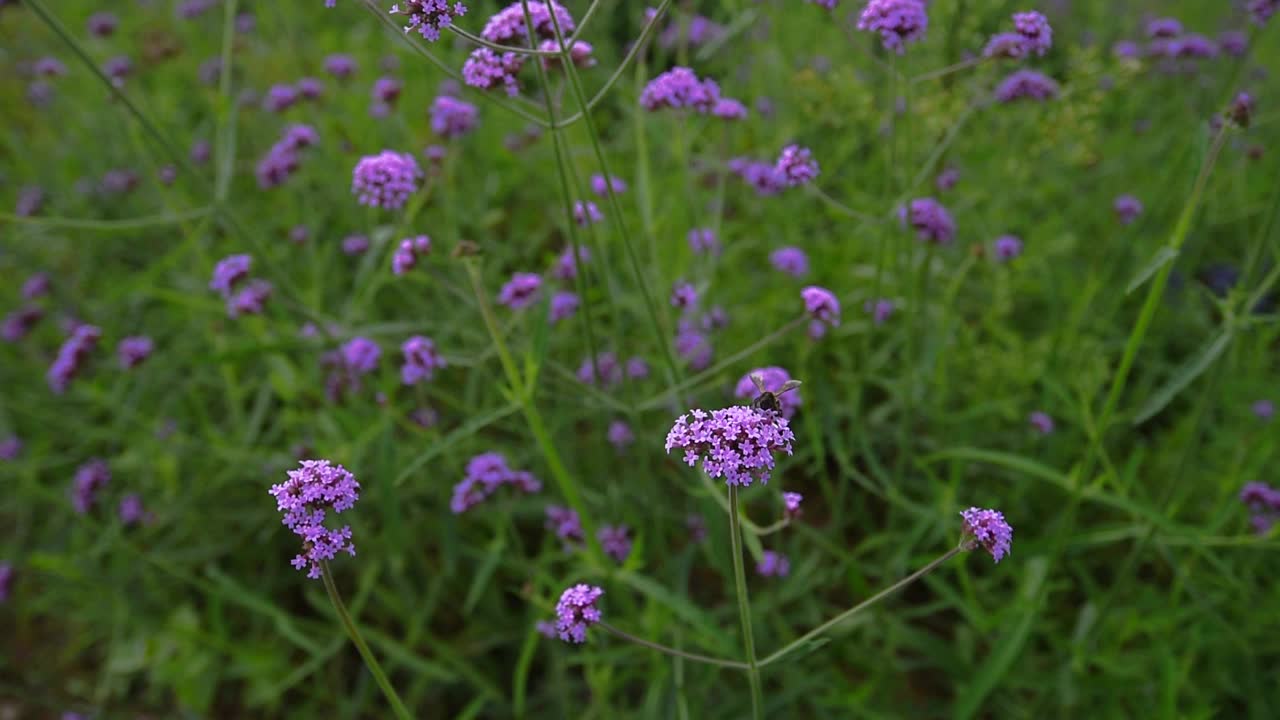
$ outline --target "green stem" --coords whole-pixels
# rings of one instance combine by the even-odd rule
[[[766,666],[779,660],[797,650],[816,637],[916,580],[930,572],[943,563],[963,551],[962,547],[957,546],[912,574],[810,631],[759,662],[760,667]]]
[[[412,720],[412,716],[407,709],[392,686],[381,666],[372,653],[353,621],[334,584],[327,562],[322,561],[321,565],[323,581],[330,600],[350,638],[356,646],[366,665],[391,706],[397,718],[404,720]]]
[[[676,657],[706,664],[743,670],[748,669],[748,665],[742,662],[722,659],[687,652],[646,640],[621,630],[602,621],[596,624],[601,628],[622,639],[650,649]]]
[[[149,227],[176,224],[210,215],[213,211],[213,207],[204,207],[178,213],[160,214],[124,220],[92,220],[52,217],[21,217],[0,211],[0,220],[26,225],[109,232],[128,231]]]
[[[729,485],[731,547],[735,578],[735,588],[747,660],[747,669],[752,701],[752,717],[756,720],[762,718],[763,699],[759,671],[756,658],[747,587],[745,578],[739,509],[738,489],[736,485]]]
[[[552,56],[559,57],[561,53],[557,50],[540,50],[517,46],[510,46],[492,42],[452,24],[448,26],[448,30],[474,43],[496,51],[528,56]]]

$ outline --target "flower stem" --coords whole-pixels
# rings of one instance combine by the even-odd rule
[[[804,646],[809,641],[835,626],[930,572],[943,563],[964,550],[958,545],[920,569],[887,588],[815,628],[759,662],[760,667],[766,666],[779,660]]]
[[[760,677],[756,659],[748,595],[745,578],[739,510],[738,489],[736,485],[729,485],[731,545],[735,578],[735,587],[746,654],[748,678],[750,683],[752,704],[752,717],[756,720],[762,719],[762,707],[763,703]]]
[[[653,650],[677,657],[706,664],[743,670],[750,668],[747,664],[742,662],[722,659],[691,653],[643,639],[612,626],[602,621],[596,625],[622,639]]]
[[[323,581],[330,600],[348,634],[356,646],[366,665],[391,706],[397,718],[404,720],[412,720],[412,716],[407,709],[392,686],[381,666],[370,650],[353,621],[338,592],[327,563],[322,560],[321,565]]]

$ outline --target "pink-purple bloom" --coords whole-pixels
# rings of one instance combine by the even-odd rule
[[[687,309],[694,307],[696,305],[698,296],[696,290],[692,284],[684,281],[677,281],[673,287],[670,300],[671,305],[676,308]]]
[[[1005,235],[997,238],[994,242],[993,248],[995,257],[998,261],[1007,262],[1016,258],[1021,254],[1023,247],[1023,243],[1021,239],[1016,236],[1010,235]]]
[[[719,241],[713,229],[709,228],[695,228],[690,230],[687,236],[688,242],[691,249],[694,253],[701,254],[705,253],[713,255],[718,255],[721,249]]]
[[[615,420],[610,423],[607,432],[607,438],[610,443],[618,452],[622,452],[623,450],[634,442],[634,434],[628,424],[622,420]]]
[[[775,170],[777,174],[787,186],[794,187],[807,184],[816,178],[819,173],[819,165],[812,157],[811,151],[807,148],[792,144],[783,148],[775,164]]]
[[[803,500],[803,495],[795,492],[783,492],[782,496],[784,503],[784,512],[787,519],[791,519],[798,518],[802,513],[801,508],[801,504]]]
[[[785,577],[789,575],[790,569],[789,559],[784,555],[775,551],[766,550],[762,552],[761,557],[756,567],[758,573],[764,577]]]
[[[1031,11],[1013,14],[1013,19],[1016,31],[1025,40],[1028,51],[1043,56],[1052,47],[1052,29],[1047,19],[1040,12]]]
[[[365,337],[354,337],[341,347],[341,356],[344,367],[354,374],[359,375],[368,374],[376,369],[381,356],[381,350],[377,343]]]
[[[442,137],[448,139],[461,137],[471,132],[476,127],[478,116],[478,109],[472,104],[448,95],[439,95],[434,100],[430,110],[431,124],[433,132]]]
[[[1164,17],[1165,18],[1154,18],[1147,23],[1146,30],[1148,37],[1153,39],[1164,38],[1175,38],[1183,33],[1183,26],[1181,22],[1176,19]]]
[[[627,191],[627,184],[620,178],[611,176],[606,180],[606,176],[599,174],[594,174],[590,180],[590,185],[593,193],[600,197],[606,197],[611,188],[614,194],[619,194]]]
[[[403,207],[413,193],[417,191],[419,182],[424,176],[412,154],[385,150],[379,154],[362,158],[354,168],[352,190],[361,205],[393,210]]]
[[[770,261],[775,269],[797,278],[803,277],[809,273],[809,261],[804,251],[797,247],[789,246],[777,249],[770,254]]]
[[[424,336],[412,336],[401,345],[404,363],[401,369],[401,377],[404,385],[414,385],[424,381],[430,381],[433,377],[436,370],[442,369],[448,365],[445,359],[438,353],[434,341]]]
[[[905,53],[905,46],[924,38],[928,25],[928,18],[925,4],[922,0],[870,0],[859,16],[856,27],[860,30],[878,33],[885,49],[901,54]]]
[[[408,24],[403,28],[407,32],[415,30],[426,40],[432,42],[440,39],[442,30],[452,24],[454,18],[466,14],[468,8],[461,2],[451,2],[447,0],[404,0],[392,6],[389,12],[393,14],[404,14],[408,19]]]
[[[585,538],[579,515],[574,510],[561,506],[549,505],[544,509],[547,520],[546,525],[548,529],[553,531],[562,542],[566,551],[572,550],[581,546]]]
[[[706,114],[714,110],[720,98],[720,90],[716,82],[710,79],[699,79],[692,69],[685,67],[677,66],[652,79],[643,90],[640,97],[640,103],[646,110],[653,111],[664,109],[680,109],[689,108],[699,113]]]
[[[955,239],[956,225],[949,211],[932,197],[912,199],[909,204],[899,210],[899,217],[904,224],[914,229],[921,240],[947,246]]]
[[[121,367],[126,370],[134,368],[146,360],[153,353],[154,345],[152,339],[143,335],[123,338],[117,346],[117,354]]]
[[[564,281],[569,281],[575,279],[577,275],[577,262],[579,257],[584,264],[590,260],[589,248],[579,245],[575,254],[575,247],[567,247],[562,251],[557,260],[556,266],[552,272],[557,279]]]
[[[961,545],[966,550],[971,550],[980,546],[990,553],[997,563],[1010,552],[1013,530],[1000,511],[972,507],[960,513],[963,519],[963,534]]]
[[[1116,198],[1113,204],[1113,208],[1121,225],[1128,225],[1135,221],[1143,212],[1143,205],[1139,199],[1132,195],[1125,194]]]
[[[323,66],[326,72],[335,77],[340,79],[344,79],[351,76],[356,71],[357,67],[356,61],[352,56],[345,54],[331,54],[324,59]]]
[[[679,417],[669,432],[665,444],[668,453],[677,448],[684,451],[683,460],[692,467],[701,459],[703,471],[711,478],[723,478],[727,485],[749,486],[757,480],[766,484],[775,465],[774,454],[781,452],[790,455],[795,437],[785,417],[777,413],[760,410],[747,406],[732,406],[707,413],[697,408]]]
[[[577,311],[580,305],[580,299],[576,293],[569,291],[558,291],[551,298],[549,310],[549,322],[554,324],[571,316]]]
[[[145,508],[140,495],[136,493],[129,493],[122,498],[118,506],[118,517],[125,526],[137,525],[149,520],[151,515]]]
[[[1280,0],[1249,0],[1247,7],[1252,19],[1256,24],[1261,25],[1265,24],[1280,8]]]
[[[282,522],[302,540],[302,552],[291,561],[296,569],[308,568],[308,578],[317,579],[321,577],[323,564],[343,551],[354,557],[355,552],[350,526],[330,530],[324,524],[328,513],[339,514],[353,507],[359,497],[360,484],[350,472],[340,465],[333,465],[327,460],[302,460],[298,469],[287,471],[287,481],[272,486],[269,493],[276,498],[278,511],[285,513]]]
[[[15,435],[11,435],[0,441],[0,460],[9,461],[16,460],[20,455],[23,448],[23,444],[20,438]]]
[[[12,586],[17,573],[9,562],[0,563],[0,603],[6,602],[9,598],[12,592]]]
[[[111,475],[109,467],[105,461],[98,458],[94,458],[78,467],[74,476],[71,491],[71,498],[74,511],[80,514],[86,514],[95,505],[102,490],[111,480]]]
[[[502,86],[509,96],[515,96],[520,92],[517,76],[525,61],[525,56],[509,52],[499,54],[488,48],[482,47],[474,50],[465,62],[462,71],[463,80],[467,85],[482,89],[491,89]]]
[[[1015,72],[1004,79],[997,87],[995,91],[995,98],[1003,103],[1010,103],[1024,99],[1042,102],[1055,98],[1059,91],[1058,83],[1051,78],[1039,72],[1028,69],[1023,69]]]
[[[392,257],[392,269],[394,275],[402,275],[415,267],[419,258],[430,253],[431,245],[431,237],[424,235],[402,239]]]
[[[895,306],[891,299],[884,298],[880,298],[875,300],[867,300],[864,304],[864,311],[871,315],[875,325],[882,325],[894,312]]]
[[[520,44],[527,42],[527,32],[525,22],[524,2],[517,0],[489,18],[480,35],[484,39],[494,43],[509,44],[513,43]],[[532,21],[534,33],[540,37],[553,38],[556,34],[556,26],[566,36],[576,28],[574,20],[566,8],[553,0],[528,0],[529,17]],[[552,11],[556,15],[553,22]]]
[[[1239,496],[1242,503],[1246,505],[1251,514],[1251,523],[1258,534],[1265,534],[1280,521],[1280,488],[1274,488],[1263,482],[1250,482],[1243,487]]]
[[[597,537],[605,553],[611,557],[620,564],[625,562],[631,551],[632,542],[629,536],[629,529],[624,525],[604,525],[597,532]]]
[[[345,237],[342,242],[342,249],[343,253],[349,256],[354,256],[361,255],[369,249],[370,242],[367,236],[358,234]]]
[[[616,354],[610,351],[601,351],[596,355],[594,363],[590,357],[583,360],[577,373],[577,377],[581,383],[595,385],[598,379],[604,387],[615,385],[622,380],[623,370],[618,361]]]
[[[261,314],[265,308],[265,303],[273,293],[273,285],[264,279],[250,279],[238,292],[226,299],[228,315],[233,318],[250,314]]]
[[[496,452],[486,452],[472,457],[468,462],[463,480],[455,485],[450,507],[452,514],[461,514],[482,503],[502,486],[510,485],[525,493],[533,493],[541,490],[541,483],[529,472],[510,468],[504,456]]]
[[[767,366],[752,370],[740,378],[735,387],[734,396],[749,401],[756,397],[759,393],[753,381],[753,376],[759,376],[766,391],[774,393],[778,393],[781,389],[792,377],[784,368],[776,366]],[[793,389],[785,393],[777,396],[780,412],[786,419],[790,420],[803,403],[799,389]]]
[[[587,629],[602,620],[602,614],[596,604],[604,593],[601,588],[584,584],[578,584],[566,589],[562,594],[556,606],[556,629],[561,641],[580,644],[585,642]]]
[[[513,274],[511,278],[502,288],[497,298],[497,302],[514,310],[520,310],[528,307],[537,301],[542,283],[542,277],[534,273],[518,272]]]
[[[1032,428],[1041,434],[1048,435],[1054,432],[1055,428],[1055,423],[1052,417],[1043,411],[1033,411],[1028,418],[1028,422]]]
[[[95,349],[101,336],[101,330],[95,326],[84,324],[76,327],[61,347],[54,362],[47,371],[47,379],[50,389],[57,394],[62,394],[70,384],[82,371],[90,353]]]
[[[591,201],[575,201],[573,209],[573,214],[575,222],[580,226],[584,227],[598,223],[603,220],[603,215],[595,203]]]
[[[26,305],[13,311],[6,316],[0,329],[0,337],[9,342],[18,342],[24,338],[44,316],[44,310],[37,305]]]
[[[87,22],[87,28],[89,33],[97,37],[108,37],[114,33],[118,26],[118,17],[113,13],[104,11],[96,13],[90,16]]]
[[[1275,407],[1273,402],[1269,400],[1264,399],[1254,402],[1251,407],[1251,410],[1256,417],[1262,420],[1267,421],[1271,420],[1274,416],[1275,412]]]
[[[840,321],[840,307],[838,299],[827,289],[817,286],[809,286],[802,289],[801,294],[805,307],[806,312],[815,319],[831,326],[838,326]]]

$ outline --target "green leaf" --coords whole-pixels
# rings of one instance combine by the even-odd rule
[[[1130,294],[1143,285],[1165,265],[1177,258],[1179,254],[1179,250],[1165,245],[1135,274],[1126,287],[1125,294]]]
[[[1234,335],[1233,328],[1227,327],[1215,338],[1204,346],[1193,358],[1178,369],[1168,383],[1155,392],[1135,415],[1132,421],[1134,425],[1140,424],[1161,411],[1185,388],[1208,369],[1227,347]]]
[[[490,543],[484,559],[476,573],[465,597],[462,612],[463,616],[469,616],[488,585],[498,564],[502,557],[505,546],[505,538],[500,534],[495,536]]]

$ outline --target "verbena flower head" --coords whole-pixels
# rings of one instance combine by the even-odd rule
[[[535,303],[538,299],[542,281],[541,276],[533,273],[518,272],[513,274],[511,278],[502,288],[497,298],[497,302],[514,310],[523,309]]]
[[[28,305],[13,311],[6,316],[0,329],[0,337],[9,342],[17,342],[23,339],[45,315],[43,309],[35,305]]]
[[[526,494],[541,491],[541,484],[530,472],[510,469],[504,456],[495,452],[486,452],[475,456],[467,463],[464,479],[455,486],[450,508],[454,514],[461,514],[482,503],[502,486],[510,484]]]
[[[778,172],[775,164],[755,160],[748,158],[734,158],[727,163],[729,170],[755,188],[758,195],[763,196],[776,195],[787,186],[786,181]]]
[[[770,261],[775,269],[800,279],[809,273],[809,261],[804,251],[797,247],[789,246],[777,249],[770,254]]]
[[[422,336],[412,336],[401,345],[404,363],[401,369],[401,376],[403,384],[412,385],[431,380],[434,376],[435,371],[446,367],[447,363],[443,357],[438,354],[434,341],[429,338]]]
[[[1004,32],[993,35],[989,40],[982,53],[983,57],[992,58],[1002,58],[1019,59],[1025,57],[1028,52],[1028,45],[1026,39],[1021,34],[1012,32]]]
[[[131,369],[136,367],[147,359],[153,351],[154,345],[152,339],[143,335],[123,338],[117,346],[117,355],[122,369]]]
[[[319,79],[311,77],[303,77],[297,81],[296,88],[299,94],[303,99],[312,100],[320,99],[324,92],[324,85]]]
[[[1113,208],[1120,223],[1124,225],[1128,225],[1135,221],[1143,212],[1143,205],[1139,199],[1132,195],[1121,195],[1114,200]]]
[[[743,406],[733,406],[708,413],[697,408],[678,418],[667,436],[665,447],[669,454],[675,447],[683,450],[685,463],[693,467],[701,459],[704,472],[711,478],[723,478],[728,485],[749,486],[757,480],[766,484],[775,465],[774,454],[780,452],[791,455],[794,436],[785,417],[776,413]]]
[[[783,554],[770,550],[766,550],[761,553],[761,558],[757,564],[756,568],[758,573],[764,577],[785,577],[789,575],[790,567],[789,559]]]
[[[793,519],[798,517],[802,514],[801,505],[803,498],[802,494],[794,492],[783,492],[782,496],[784,503],[784,508],[785,516],[789,519]]]
[[[475,128],[478,117],[478,110],[475,105],[469,103],[448,95],[441,95],[436,97],[430,109],[431,125],[433,132],[442,137],[448,139],[461,137],[469,133]]]
[[[567,551],[580,547],[585,538],[580,519],[576,511],[562,506],[548,505],[545,509],[547,520],[547,528],[553,531],[562,542]]]
[[[38,214],[44,205],[46,197],[44,189],[39,186],[25,186],[19,193],[14,212],[18,217],[30,217]]]
[[[0,603],[6,602],[9,598],[12,592],[12,586],[16,576],[16,572],[10,563],[5,562],[0,564]]]
[[[108,37],[114,33],[118,26],[118,19],[116,15],[110,12],[99,12],[90,16],[87,22],[87,28],[89,33],[97,37]]]
[[[288,234],[289,240],[296,245],[300,245],[306,242],[310,236],[309,228],[303,224],[299,224],[292,227]]]
[[[1251,410],[1255,416],[1262,420],[1267,421],[1271,420],[1275,413],[1275,407],[1273,402],[1269,400],[1264,399],[1254,402],[1251,407]]]
[[[405,28],[406,33],[415,30],[427,41],[434,42],[440,39],[442,30],[452,24],[454,18],[467,14],[467,7],[461,2],[449,2],[449,0],[404,0],[404,2],[393,5],[389,12],[393,14],[405,14],[409,21]]]
[[[1252,117],[1256,110],[1256,103],[1252,95],[1246,92],[1239,92],[1235,97],[1226,112],[1226,116],[1237,126],[1243,128],[1248,128]]]
[[[395,103],[398,99],[402,91],[402,85],[399,80],[389,76],[382,76],[377,79],[371,89],[371,96],[374,102],[389,106]]]
[[[633,356],[626,361],[625,370],[627,377],[631,379],[643,379],[648,377],[650,371],[648,363],[642,358],[637,356]]]
[[[462,71],[463,80],[467,85],[486,90],[502,86],[510,97],[520,93],[517,76],[525,61],[525,56],[509,52],[500,55],[488,48],[481,47],[473,51],[465,62]]]
[[[62,394],[70,384],[82,371],[90,353],[95,349],[101,336],[101,330],[95,326],[84,324],[75,328],[60,348],[56,358],[46,374],[49,388],[56,394]]]
[[[1265,24],[1280,8],[1280,0],[1249,0],[1247,8],[1254,23],[1261,25]]]
[[[1013,18],[1015,29],[1025,40],[1028,51],[1043,56],[1052,46],[1052,30],[1047,18],[1037,11],[1014,13]]]
[[[344,367],[354,374],[359,375],[368,374],[376,369],[381,356],[381,350],[377,343],[365,337],[354,337],[342,346],[341,355]]]
[[[1173,18],[1156,18],[1151,20],[1147,23],[1146,30],[1147,36],[1152,39],[1163,38],[1175,38],[1179,36],[1183,33],[1183,26],[1181,22]]]
[[[557,323],[571,316],[576,312],[580,305],[580,299],[576,293],[569,291],[558,291],[551,297],[549,312],[549,321],[553,324]]]
[[[972,507],[960,513],[963,519],[963,534],[961,544],[964,549],[971,550],[980,546],[989,552],[997,563],[1010,552],[1013,531],[1000,511]]]
[[[775,171],[785,184],[792,187],[808,184],[819,175],[819,165],[812,157],[811,151],[807,148],[792,144],[785,147],[781,152],[775,164]]]
[[[579,245],[575,253],[575,247],[566,247],[558,257],[556,266],[552,272],[557,279],[564,281],[574,280],[577,275],[577,260],[580,258],[584,264],[590,260],[589,248]]]
[[[614,559],[620,564],[624,563],[630,553],[633,544],[629,536],[629,529],[624,525],[613,526],[605,525],[598,530],[597,536],[605,553]]]
[[[1024,99],[1042,102],[1055,98],[1059,90],[1058,83],[1047,76],[1034,70],[1024,69],[1015,72],[1004,79],[997,87],[995,91],[995,98],[1004,104]]]
[[[293,85],[285,84],[278,84],[270,87],[263,102],[264,109],[277,113],[282,112],[295,104],[299,98],[299,93]]]
[[[590,357],[584,359],[577,373],[577,378],[585,384],[596,385],[598,379],[603,386],[612,386],[621,382],[623,373],[618,361],[616,354],[610,351],[601,351],[596,356],[594,364]]]
[[[76,468],[71,490],[71,499],[74,510],[80,514],[86,514],[96,502],[101,490],[110,482],[111,476],[110,470],[106,462],[97,457]]]
[[[664,109],[682,109],[687,108],[705,114],[713,111],[720,98],[719,86],[711,79],[699,79],[692,69],[681,66],[677,66],[652,79],[643,90],[640,97],[640,103],[646,110],[653,111]]]
[[[335,77],[341,79],[347,78],[354,74],[357,68],[357,64],[354,58],[347,54],[331,54],[324,59],[323,67],[326,72]]]
[[[792,378],[785,368],[775,366],[769,366],[754,369],[740,378],[735,387],[734,396],[749,401],[753,399],[759,394],[752,377],[759,376],[766,391],[777,393]],[[797,388],[777,396],[781,414],[789,421],[804,403],[799,389]]]
[[[523,2],[517,1],[490,17],[481,33],[481,37],[491,42],[505,44],[527,44],[527,34]],[[545,38],[554,38],[556,25],[552,21],[552,11],[561,32],[567,37],[576,27],[574,20],[568,10],[559,3],[552,0],[529,0],[528,5],[529,13],[535,35]]]
[[[392,269],[394,275],[402,275],[415,267],[419,258],[430,253],[431,245],[431,237],[424,235],[402,239],[392,257]]]
[[[370,245],[369,237],[363,235],[357,234],[345,237],[342,242],[342,249],[343,253],[349,256],[356,256],[361,255],[367,251]]]
[[[802,289],[801,295],[804,303],[806,312],[815,319],[831,326],[838,326],[840,321],[840,306],[836,297],[827,289],[816,286],[809,286]]]
[[[714,255],[718,255],[721,248],[720,243],[713,229],[709,228],[695,228],[690,230],[687,236],[688,242],[691,249],[694,253],[700,254],[704,253]]]
[[[932,197],[912,199],[907,206],[899,210],[899,216],[903,223],[913,228],[920,239],[942,245],[948,245],[955,239],[956,225],[949,211]]]
[[[68,73],[65,64],[57,58],[50,56],[39,58],[33,65],[32,70],[36,76],[45,77],[57,77],[64,76]]]
[[[273,293],[273,287],[270,282],[260,279],[252,279],[233,295],[227,298],[227,309],[229,317],[236,318],[243,315],[262,314],[266,302]]]
[[[671,293],[670,302],[673,307],[684,309],[688,309],[694,307],[697,302],[697,292],[693,285],[684,281],[677,281],[674,285]]]
[[[954,188],[960,178],[960,171],[954,167],[946,167],[935,179],[935,186],[939,191],[944,192],[948,191]]]
[[[696,371],[705,369],[710,366],[713,356],[713,350],[709,339],[703,330],[693,323],[687,320],[682,320],[678,323],[674,346],[677,354],[688,363],[689,367]]]
[[[1055,429],[1055,423],[1052,417],[1043,411],[1033,411],[1028,418],[1028,422],[1035,430],[1041,434],[1046,435],[1053,433]]]
[[[124,526],[130,526],[139,524],[145,521],[149,516],[144,506],[140,495],[136,493],[130,493],[123,497],[118,506],[118,516]]]
[[[870,0],[859,16],[856,27],[860,30],[878,33],[885,49],[901,54],[905,53],[905,46],[923,38],[927,30],[928,20],[925,3],[920,0]]]
[[[585,642],[587,629],[602,620],[602,614],[596,604],[604,592],[601,588],[584,584],[578,584],[566,589],[562,594],[556,606],[556,630],[561,640],[577,644]]]
[[[392,210],[401,208],[418,188],[418,184],[424,175],[412,154],[384,150],[379,154],[362,158],[354,168],[352,190],[362,205]]]
[[[634,434],[628,424],[622,420],[615,420],[610,423],[607,432],[607,438],[611,445],[620,453],[634,442]]]
[[[607,197],[610,187],[615,195],[627,191],[627,183],[620,178],[611,176],[606,180],[606,176],[599,174],[591,176],[590,185],[593,193],[600,197]]]
[[[584,227],[598,223],[603,220],[603,215],[595,203],[591,201],[575,201],[573,209],[573,215],[576,223],[580,226]]]
[[[1218,45],[1222,52],[1227,55],[1233,57],[1241,57],[1247,52],[1248,46],[1248,37],[1245,33],[1237,31],[1224,31],[1218,37]]]
[[[20,438],[15,435],[11,435],[0,441],[0,460],[9,461],[16,460],[21,454],[23,448],[23,444]]]
[[[581,40],[574,40],[569,48],[570,58],[576,68],[593,68],[597,63],[593,55],[594,47],[588,42]],[[545,39],[539,45],[539,50],[546,52],[560,52],[561,46],[556,39]],[[544,65],[549,68],[559,68],[561,63],[561,56],[543,56]]]
[[[282,522],[303,541],[302,552],[291,561],[296,569],[308,568],[308,578],[316,579],[321,576],[321,564],[344,551],[353,557],[355,553],[350,526],[344,526],[338,529],[328,529],[324,523],[329,513],[339,514],[353,507],[359,497],[360,485],[353,475],[341,465],[333,465],[327,460],[302,460],[298,469],[288,471],[286,482],[271,486],[270,494],[276,498],[278,511],[284,514]]]
[[[1116,57],[1124,59],[1131,59],[1136,58],[1140,55],[1140,50],[1138,46],[1135,42],[1122,40],[1115,43],[1112,47],[1112,54]]]
[[[1005,262],[1015,259],[1021,254],[1023,247],[1022,239],[1012,235],[1005,235],[996,239],[994,243],[994,254],[997,260]]]

